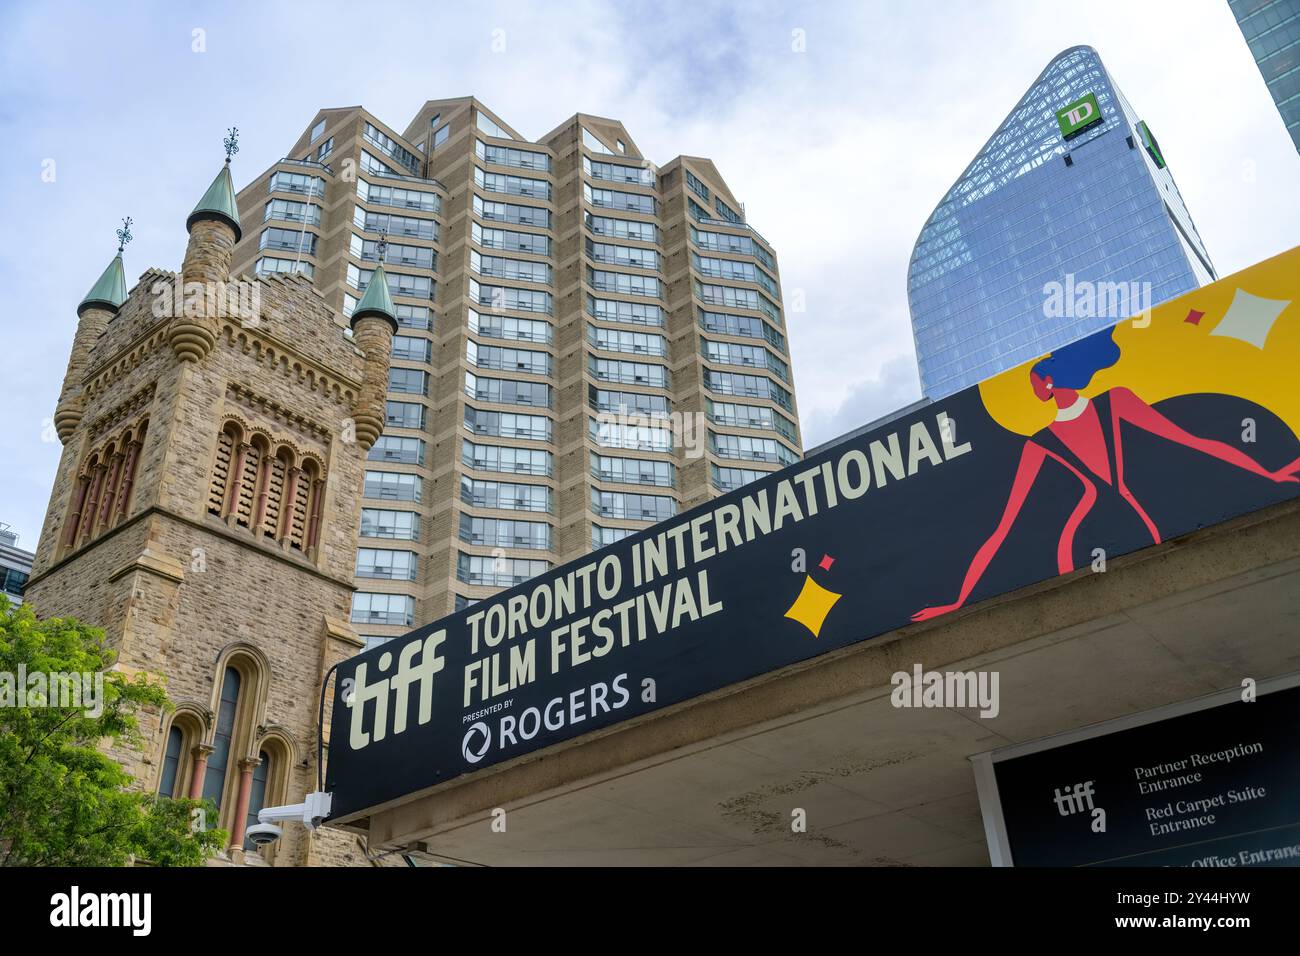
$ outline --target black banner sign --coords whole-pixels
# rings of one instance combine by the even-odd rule
[[[1158,307],[1152,316],[1108,329],[849,441],[343,663],[337,680],[327,781],[336,818],[522,754],[1077,568],[1103,569],[1108,559],[1294,496],[1300,489],[1300,391],[1294,384],[1300,337],[1300,249]]]

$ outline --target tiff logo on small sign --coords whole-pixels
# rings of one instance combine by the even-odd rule
[[[56,893],[51,898],[50,925],[56,927],[72,928],[79,927],[129,927],[135,937],[148,936],[151,931],[151,893],[82,893],[77,885],[73,885],[69,893]]]

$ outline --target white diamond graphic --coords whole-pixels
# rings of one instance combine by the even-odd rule
[[[1278,317],[1290,305],[1290,301],[1272,300],[1253,295],[1238,288],[1227,312],[1210,335],[1234,337],[1249,343],[1262,350],[1269,335]]]

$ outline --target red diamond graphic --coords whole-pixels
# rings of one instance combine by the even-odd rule
[[[1202,311],[1191,309],[1184,320],[1185,323],[1195,325],[1199,325],[1200,320],[1204,317],[1205,313]]]
[[[824,555],[819,564],[822,569],[829,571],[835,559],[828,555]]]

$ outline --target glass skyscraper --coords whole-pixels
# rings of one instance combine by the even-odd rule
[[[1229,4],[1296,148],[1300,151],[1300,0],[1229,0]]]
[[[1048,65],[937,206],[918,237],[909,265],[908,294],[923,392],[932,399],[945,396],[1141,310],[1128,304],[1154,305],[1215,279],[1214,269],[1152,133],[1129,106],[1093,48],[1078,45],[1061,53]],[[1126,306],[1121,315],[1101,306],[1122,300]],[[1071,295],[1087,286],[1096,295]]]

